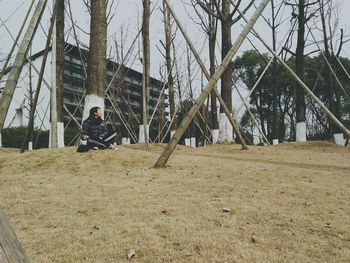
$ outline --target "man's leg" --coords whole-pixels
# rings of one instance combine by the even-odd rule
[[[112,144],[114,139],[116,138],[117,134],[116,132],[112,131],[110,132],[106,135],[103,137],[103,139],[104,141],[110,143],[108,144]]]
[[[88,140],[88,144],[91,148],[96,147],[100,149],[104,149],[108,148],[110,144],[104,140],[98,137],[92,136],[90,136]]]

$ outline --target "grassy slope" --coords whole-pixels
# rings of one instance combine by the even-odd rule
[[[9,149],[0,149],[0,206],[7,213],[18,236],[32,262],[126,262],[129,249],[136,250],[135,262],[348,262],[350,258],[350,150],[327,143],[294,143],[271,147],[251,147],[249,151],[241,151],[237,145],[218,145],[197,149],[178,147],[165,170],[152,168],[163,146],[153,145],[150,152],[143,151],[141,146],[120,147],[118,151],[96,151],[78,155],[73,148],[33,151],[21,155]],[[230,208],[232,212],[224,213],[222,208]]]

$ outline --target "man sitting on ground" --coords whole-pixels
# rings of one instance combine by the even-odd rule
[[[109,129],[106,122],[101,118],[102,114],[102,109],[98,107],[94,107],[90,109],[89,116],[86,120],[83,121],[82,128],[80,135],[81,141],[82,139],[82,144],[78,148],[78,152],[85,152],[91,149],[116,149],[116,143],[113,143],[113,139],[115,139],[116,135],[115,131]]]

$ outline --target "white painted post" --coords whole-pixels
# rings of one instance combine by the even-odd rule
[[[185,138],[185,145],[190,147],[191,145],[191,139],[189,138]]]
[[[212,132],[213,142],[211,143],[216,144],[217,143],[219,136],[219,129],[216,129],[212,130]]]
[[[33,150],[33,143],[34,142],[30,141],[28,143],[28,150],[31,151]]]
[[[65,147],[64,142],[64,123],[62,122],[57,122],[57,147],[59,148],[63,148]]]
[[[190,145],[192,148],[196,148],[196,138],[195,137],[191,137],[190,140]]]
[[[345,141],[344,136],[344,134],[342,133],[336,133],[338,134],[333,134],[334,142],[335,144],[345,146],[346,139]]]
[[[145,125],[143,124],[141,125],[139,125],[139,143],[144,144],[145,142],[145,138],[144,127]],[[149,134],[149,127],[148,123],[146,127],[147,131],[147,134]]]
[[[122,137],[122,145],[129,145],[130,143],[130,138],[124,137]]]
[[[233,128],[228,118],[225,113],[220,113],[219,116],[219,136],[218,141],[223,142],[233,142]]]
[[[300,122],[296,124],[296,141],[299,142],[306,142],[306,122]]]

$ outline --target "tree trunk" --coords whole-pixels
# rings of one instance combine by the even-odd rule
[[[150,86],[150,48],[149,29],[150,7],[150,0],[143,0],[143,21],[142,26],[143,48],[143,90],[142,94],[143,116],[143,137],[141,131],[139,134],[140,139],[139,142],[142,142],[142,136],[144,141],[146,149],[148,149],[148,97]],[[142,130],[142,126],[140,126],[140,130]]]
[[[173,67],[173,63],[171,55],[172,36],[171,27],[171,15],[167,6],[165,2],[163,0],[163,7],[164,11],[163,12],[164,18],[165,40],[166,61],[168,80],[169,101],[170,107],[170,118],[171,118],[176,114],[175,110],[174,85],[172,69]],[[173,122],[172,121],[171,130],[170,128],[171,135],[174,134],[177,128],[177,123],[176,116]]]
[[[222,16],[221,22],[222,38],[222,61],[229,51],[232,46],[231,35],[231,31],[232,19],[230,16],[230,0],[222,0]],[[221,78],[221,94],[224,101],[229,111],[232,113],[232,84],[233,86],[232,77],[233,70],[232,67],[232,62],[230,62],[224,72]],[[233,141],[233,133],[230,125],[227,118],[224,114],[224,112],[222,105],[220,108],[220,131],[219,140],[222,141],[229,141],[227,142]]]
[[[57,144],[58,142],[58,147],[64,147],[64,112],[63,107],[64,103],[63,100],[64,82],[63,78],[64,72],[64,50],[65,46],[64,31],[65,26],[64,22],[65,2],[64,0],[55,0],[58,1],[57,5],[56,28],[56,103],[57,119],[58,139]]]
[[[222,11],[225,19],[221,20],[222,28],[222,58],[223,60],[232,46],[231,35],[231,22],[228,17],[230,12],[230,1],[226,0],[223,0],[223,4]],[[233,86],[232,79],[232,63],[230,62],[227,68],[223,74],[221,78],[222,83],[221,86],[221,93],[226,105],[230,112],[232,112],[232,84]],[[220,113],[224,112],[223,111],[222,107],[220,107]]]
[[[273,103],[272,110],[272,140],[278,140],[279,136],[278,119],[278,110],[277,103],[279,99],[277,89],[278,89],[277,84],[277,78],[278,64],[276,59],[274,57],[274,59],[271,66],[272,72],[272,94],[273,98],[272,105]],[[275,23],[275,11],[274,0],[271,0],[272,20],[271,24],[272,34],[272,41],[273,49],[276,53],[276,32],[277,26]]]
[[[212,15],[209,12],[208,16],[209,22],[208,32],[209,42],[209,51],[210,69],[209,67],[210,76],[213,76],[215,72],[216,67],[215,58],[216,60],[215,53],[215,49],[217,33],[217,18]],[[216,142],[218,138],[218,131],[219,127],[217,109],[217,98],[214,89],[211,93],[211,121],[213,136],[213,143],[217,143]],[[213,9],[213,2],[211,2],[211,9]]]
[[[335,85],[335,80],[333,75],[331,71],[329,69],[326,79],[326,83],[328,87],[327,91],[327,95],[329,103],[329,108],[332,113],[339,119],[340,119],[339,112],[335,109],[337,108],[335,98],[336,90]],[[321,20],[323,35],[324,46],[326,59],[332,64],[333,59],[331,59],[331,53],[328,41],[327,27],[325,15],[326,15],[324,7],[325,7],[325,4],[323,0],[321,0],[319,4],[320,4],[320,12]],[[332,120],[330,118],[328,119],[329,123],[329,138],[332,138],[334,133],[338,133],[340,131],[338,127],[337,126],[333,124]]]
[[[299,14],[298,15],[298,38],[296,52],[296,74],[303,82],[304,78],[304,60],[305,38],[305,0],[299,0],[298,7]],[[306,141],[306,130],[305,117],[306,111],[304,90],[297,83],[295,92],[296,96],[296,126],[297,124],[296,131],[296,141]]]
[[[64,147],[64,131],[63,116],[64,116],[63,109],[63,82],[64,60],[64,0],[57,0],[56,6],[55,27],[54,32],[52,36],[52,75],[51,98],[51,115],[50,144],[51,148]]]
[[[90,108],[97,106],[104,110],[104,100],[106,84],[106,69],[107,35],[107,27],[106,10],[107,4],[106,0],[92,0],[91,5],[90,38],[87,73],[87,89],[85,99],[83,119],[84,120],[88,117]]]

